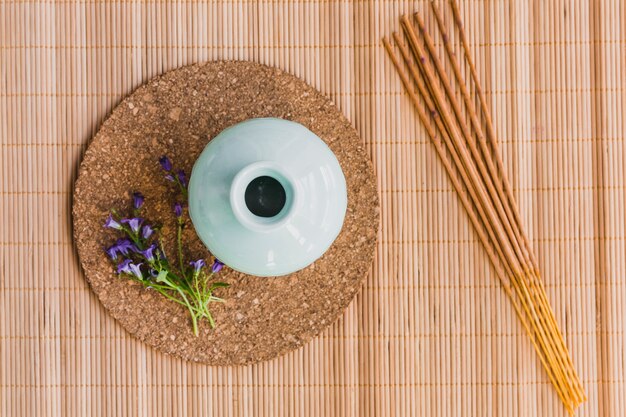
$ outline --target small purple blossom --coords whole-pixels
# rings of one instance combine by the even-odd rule
[[[202,259],[198,259],[200,260],[190,262],[190,265],[194,267],[194,270],[195,274],[198,274],[202,268],[206,265],[205,261]]]
[[[116,259],[117,261],[118,252],[117,254],[118,250],[117,247],[114,245],[106,249],[105,251],[110,258],[115,261]]]
[[[172,168],[172,164],[169,158],[165,155],[159,159],[160,166],[161,164],[162,169],[169,172]]]
[[[177,218],[179,218],[182,216],[183,210],[182,206],[180,202],[176,202],[174,206],[174,212]]]
[[[137,264],[134,264],[132,263],[127,266],[130,268],[132,274],[136,276],[138,279],[143,280],[143,274],[140,268],[142,264],[141,263]]]
[[[105,227],[114,229],[121,230],[122,228],[121,224],[114,219],[113,218],[112,214],[109,214],[109,215],[104,225]]]
[[[179,170],[177,173],[177,177],[180,183],[183,187],[187,187],[187,181],[185,173],[183,170]]]
[[[152,235],[154,231],[151,226],[146,224],[146,225],[143,226],[142,231],[142,238],[147,239]]]
[[[167,174],[166,176],[165,174],[165,179],[169,181],[174,182],[175,180],[175,179],[172,174]]]
[[[118,253],[125,255],[127,255],[129,251],[136,251],[137,249],[135,245],[131,241],[127,239],[119,239],[117,242],[105,250],[111,259],[116,260]]]
[[[217,273],[223,268],[224,264],[216,258],[212,266],[212,273]]]
[[[117,273],[119,274],[124,273],[131,274],[130,265],[132,262],[132,260],[128,259],[127,259],[118,264],[117,269]]]
[[[142,207],[144,201],[144,197],[140,192],[137,192],[133,193],[133,204],[134,208],[138,210],[139,209]]]
[[[153,243],[153,244],[146,249],[142,251],[140,251],[141,255],[149,262],[153,262],[155,259],[155,251],[157,248],[156,244]]]
[[[125,273],[131,275],[135,275],[138,279],[143,280],[143,274],[140,268],[142,264],[133,264],[131,259],[127,259],[117,265],[117,270],[118,274]]]
[[[131,218],[127,219],[122,219],[121,222],[127,224],[131,229],[134,233],[138,233],[142,222],[143,222],[143,218]]]
[[[138,250],[137,249],[134,243],[128,239],[120,239],[116,242],[116,247],[117,245],[118,249],[122,254],[127,255],[129,250],[132,251],[136,252]]]
[[[149,270],[149,274],[153,277],[157,277],[159,273],[158,272],[158,271],[152,268]]]

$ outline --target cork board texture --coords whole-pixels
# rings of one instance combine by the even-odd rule
[[[336,320],[360,288],[371,266],[379,221],[378,199],[374,172],[355,130],[333,104],[320,93],[299,79],[280,70],[245,61],[224,61],[196,64],[171,71],[150,81],[136,90],[119,104],[91,142],[81,165],[75,191],[73,211],[75,241],[86,277],[105,307],[131,333],[161,351],[174,354],[189,360],[214,365],[241,365],[271,359],[301,346]],[[218,278],[231,286],[219,292],[226,302],[212,307],[217,325],[213,330],[206,322],[200,322],[200,336],[193,336],[187,310],[154,292],[115,274],[111,263],[101,249],[113,240],[111,233],[101,226],[110,208],[128,206],[131,190],[140,190],[146,198],[144,217],[164,220],[163,235],[169,253],[174,253],[172,242],[176,241],[175,222],[172,212],[171,187],[164,179],[157,158],[166,154],[187,173],[208,142],[224,129],[245,120],[259,117],[276,117],[301,123],[325,141],[337,157],[346,178],[348,205],[342,231],[326,253],[309,267],[286,276],[265,278],[242,274],[228,269]],[[185,229],[186,259],[209,258],[191,226]]]

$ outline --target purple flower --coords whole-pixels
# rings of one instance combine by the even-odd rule
[[[138,233],[139,230],[142,222],[143,222],[143,219],[139,218],[132,218],[128,219],[122,219],[121,222],[129,225],[129,226],[134,233]]]
[[[155,259],[155,253],[154,253],[157,247],[156,244],[153,243],[151,246],[144,250],[140,252],[148,262],[153,262]]]
[[[185,173],[182,169],[177,172],[177,176],[179,181],[183,187],[186,187],[187,185],[187,181]]]
[[[105,250],[108,256],[113,260],[117,260],[117,254],[118,250],[116,246],[114,245],[112,246],[111,246]]]
[[[203,259],[199,259],[199,260],[192,262],[190,262],[190,265],[194,267],[195,274],[198,274],[202,268],[206,265],[205,261]]]
[[[136,247],[130,240],[126,239],[119,239],[115,244],[105,250],[111,259],[116,260],[119,252],[124,255],[128,255],[129,250],[133,251],[137,251]]]
[[[140,209],[143,204],[144,200],[144,196],[139,192],[135,192],[134,194],[133,192],[133,205],[135,209]]]
[[[177,218],[180,218],[182,215],[183,210],[182,207],[181,203],[177,202],[176,202],[174,206],[174,212]]]
[[[128,259],[127,259],[117,265],[117,273],[119,274],[124,273],[131,274],[130,265],[132,262],[132,260]]]
[[[149,274],[153,277],[157,277],[158,275],[158,271],[154,269],[151,268],[149,271]]]
[[[175,179],[171,174],[167,174],[166,176],[165,174],[165,179],[169,181],[174,182],[175,180]]]
[[[140,268],[142,264],[141,263],[137,264],[134,264],[132,263],[127,266],[130,268],[132,274],[136,276],[138,279],[143,280],[143,274]]]
[[[142,264],[133,264],[130,259],[126,259],[118,265],[117,270],[118,274],[125,273],[131,275],[135,275],[138,279],[143,280],[143,275],[140,268]]]
[[[110,213],[104,225],[105,227],[114,229],[121,230],[122,228],[121,224],[112,218],[114,217]]]
[[[212,273],[217,273],[223,268],[224,264],[216,258],[212,266]]]
[[[121,253],[125,255],[127,255],[129,250],[132,251],[137,251],[137,249],[133,242],[132,242],[128,239],[119,239],[116,243],[116,245]]]
[[[172,164],[169,158],[165,155],[159,159],[160,166],[161,164],[162,169],[169,172],[172,168]]]
[[[144,225],[142,229],[142,236],[144,239],[148,239],[153,233],[154,231],[151,227],[150,225]]]

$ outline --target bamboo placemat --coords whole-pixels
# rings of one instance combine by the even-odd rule
[[[565,414],[503,292],[471,227],[379,41],[398,27],[397,18],[403,13],[426,9],[426,4],[413,2],[223,1],[209,3],[150,1],[0,1],[0,127],[1,177],[0,410],[0,416],[167,415],[345,415],[354,416],[561,415]],[[188,63],[217,59],[248,59],[279,67],[303,78],[333,99],[358,130],[375,164],[381,196],[382,226],[376,262],[363,290],[338,322],[303,348],[279,359],[247,367],[211,368],[162,355],[130,336],[104,311],[82,276],[71,238],[71,190],[83,150],[107,114],[126,94],[153,76]],[[590,399],[577,415],[617,416],[625,410],[626,224],[626,156],[623,118],[626,111],[626,8],[619,0],[534,2],[464,1],[460,7],[502,145],[503,158],[547,284],[547,291]],[[434,26],[432,14],[426,13],[427,25]]]

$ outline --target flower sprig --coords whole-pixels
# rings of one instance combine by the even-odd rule
[[[184,170],[180,169],[174,172],[173,166],[170,160],[167,156],[163,156],[158,160],[162,168],[166,172],[165,179],[176,184],[184,199],[187,200],[187,179]]]
[[[213,281],[213,277],[223,268],[223,264],[216,258],[209,269],[204,259],[200,259],[186,263],[183,254],[183,230],[186,225],[183,206],[187,199],[187,180],[183,170],[174,171],[172,164],[167,156],[163,156],[159,161],[167,180],[174,183],[183,200],[174,202],[173,210],[177,225],[177,260],[172,263],[166,255],[160,227],[148,223],[140,214],[145,200],[143,195],[138,192],[133,193],[133,203],[132,216],[126,217],[121,216],[116,209],[112,210],[105,222],[104,226],[121,232],[122,236],[104,251],[116,265],[117,273],[142,284],[146,288],[155,290],[168,299],[186,307],[190,313],[194,335],[198,336],[198,321],[205,318],[212,328],[216,325],[209,307],[212,302],[225,302],[213,294],[216,289],[229,286],[225,282]]]

